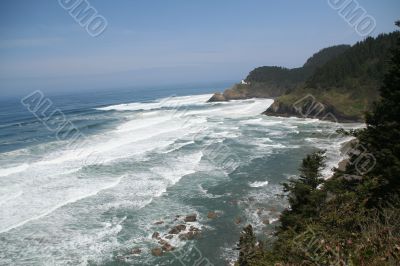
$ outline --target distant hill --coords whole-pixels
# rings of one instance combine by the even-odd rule
[[[257,68],[250,72],[249,76],[244,80],[247,82],[273,83],[280,84],[297,84],[303,82],[314,73],[317,68],[321,67],[325,64],[332,59],[345,52],[345,51],[351,47],[348,45],[339,45],[323,49],[311,57],[307,61],[303,66],[299,68],[289,69],[281,67],[272,67],[266,66]]]
[[[343,53],[351,47],[348,45],[339,45],[324,49],[313,55],[302,67],[292,69],[276,66],[265,66],[257,68],[250,72],[249,74],[242,84],[237,84],[223,93],[216,93],[209,101],[223,101],[237,99],[243,99],[256,97],[267,98],[275,98],[289,91],[302,86],[307,79],[316,72],[316,69],[325,65],[330,60]]]
[[[376,38],[369,37],[363,41],[356,44],[335,57],[329,60],[321,67],[316,68],[313,74],[308,77],[303,86],[298,87],[292,90],[288,93],[277,98],[274,103],[265,113],[266,115],[287,116],[303,116],[306,112],[310,117],[321,118],[325,116],[329,113],[333,114],[338,121],[346,122],[357,121],[363,121],[364,112],[371,108],[373,102],[379,98],[379,94],[378,89],[381,85],[384,73],[387,72],[391,51],[395,46],[400,33],[394,31],[393,33],[380,35]],[[323,111],[319,108],[310,111],[311,99],[320,103],[325,107]],[[299,103],[298,101],[307,96],[313,95],[309,99]]]

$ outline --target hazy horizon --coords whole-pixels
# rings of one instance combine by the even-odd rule
[[[209,84],[228,81],[238,81],[246,76],[255,67],[266,65],[276,65],[290,68],[301,66],[309,56],[323,48],[339,44],[352,44],[365,38],[357,34],[329,5],[327,1],[300,3],[288,0],[277,3],[270,1],[257,1],[251,4],[243,1],[194,2],[171,1],[167,3],[159,1],[120,1],[116,3],[94,0],[88,2],[107,20],[107,29],[97,37],[90,36],[58,2],[46,0],[32,1],[1,1],[0,54],[0,86],[1,96],[20,95],[36,89],[51,92],[61,92],[147,86],[182,84]],[[394,21],[398,18],[396,12],[400,7],[400,2],[393,0],[386,0],[384,4],[369,0],[360,0],[359,2],[378,22],[372,36],[395,30]]]

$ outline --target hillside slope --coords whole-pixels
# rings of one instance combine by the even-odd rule
[[[300,167],[298,176],[283,184],[283,190],[290,206],[282,212],[273,239],[269,241],[258,241],[251,225],[247,226],[242,232],[238,243],[239,257],[235,265],[242,266],[305,265],[357,265],[386,266],[399,265],[400,258],[400,177],[400,46],[400,37],[397,47],[394,51],[380,90],[380,98],[367,114],[365,128],[342,133],[357,138],[345,149],[348,157],[345,167],[334,168],[334,175],[326,181],[320,171],[326,167],[325,151],[317,151],[305,157]],[[358,45],[374,47],[374,43],[368,40]],[[400,27],[400,21],[396,23]]]
[[[317,69],[344,52],[351,47],[347,45],[339,45],[323,49],[311,57],[307,61],[302,67],[291,69],[275,66],[266,66],[257,68],[250,72],[249,74],[242,84],[237,84],[223,93],[216,93],[210,100],[211,102],[218,101],[223,101],[239,99],[255,98],[274,98],[283,95],[289,91],[304,85],[304,83]]]
[[[356,44],[337,57],[328,61],[325,65],[320,68],[316,69],[315,73],[308,78],[303,87],[298,87],[288,93],[277,98],[274,103],[264,114],[275,116],[291,116],[319,118],[328,117],[328,120],[336,120],[341,122],[364,121],[364,115],[365,111],[370,110],[373,102],[379,99],[379,95],[378,88],[381,86],[384,74],[388,69],[388,62],[391,50],[395,47],[399,32],[392,32],[394,33],[380,35],[376,38],[369,38]]]

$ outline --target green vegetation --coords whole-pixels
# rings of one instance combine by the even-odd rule
[[[256,262],[258,256],[262,255],[262,248],[258,247],[257,244],[257,240],[252,227],[251,225],[247,225],[243,230],[241,234],[238,246],[239,253],[239,257],[238,261],[239,265],[243,266],[247,266],[252,264],[252,262]]]
[[[371,112],[366,115],[367,128],[344,133],[354,135],[358,139],[352,145],[346,170],[335,169],[333,177],[327,180],[322,180],[320,174],[325,159],[322,151],[315,152],[304,159],[300,171],[300,178],[289,182],[283,186],[291,208],[284,211],[280,219],[281,225],[277,228],[275,241],[269,245],[257,245],[252,230],[242,231],[242,240],[248,239],[252,241],[240,241],[239,246],[241,253],[238,265],[384,265],[399,265],[400,259],[400,104],[400,49],[398,46],[393,54],[389,70],[385,77],[380,90],[380,101],[374,105]],[[241,248],[246,243],[246,248]]]
[[[255,97],[266,98],[275,98],[295,89],[304,86],[305,81],[320,67],[326,64],[329,60],[333,59],[348,50],[351,46],[347,45],[339,45],[324,49],[313,55],[302,67],[291,69],[275,66],[265,66],[257,68],[250,72],[250,73],[245,80],[247,84],[237,84],[223,93],[215,96],[209,101],[220,101],[236,99],[243,99]]]
[[[276,99],[276,103],[281,105],[281,110],[266,112],[272,116],[275,112],[278,116],[283,109],[286,112],[296,114],[296,110],[292,106],[295,102],[309,94],[313,95],[317,101],[328,107],[327,109],[343,120],[364,120],[364,115],[366,111],[371,110],[374,101],[379,100],[379,88],[382,84],[384,73],[388,72],[388,63],[391,51],[395,46],[400,34],[399,32],[379,35],[376,39],[370,37],[363,41],[358,43],[332,59],[327,61],[323,66],[316,69],[314,74],[307,79],[304,86],[299,87]],[[324,112],[319,115],[322,116],[326,115]]]
[[[215,94],[209,101],[221,101],[251,98],[276,98],[275,103],[264,113],[268,115],[287,116],[302,116],[305,111],[299,112],[293,105],[301,99],[310,94],[320,103],[326,107],[324,111],[316,114],[314,118],[323,118],[329,113],[334,115],[341,122],[365,121],[365,112],[371,110],[373,102],[379,99],[379,89],[382,84],[384,75],[388,70],[388,63],[391,51],[395,46],[400,33],[394,32],[389,34],[382,34],[375,38],[370,37],[352,46],[340,45],[326,48],[313,55],[302,67],[291,69],[275,66],[265,66],[257,68],[250,72],[245,80],[246,84],[237,84],[223,93]],[[311,103],[307,103],[304,107],[308,107]]]
[[[349,49],[335,58],[331,60],[326,64],[317,70],[314,75],[307,80],[307,87],[327,90],[331,88],[345,88],[358,90],[360,86],[375,84],[381,85],[380,84],[383,79],[384,75],[387,71],[388,66],[387,62],[390,57],[392,47],[394,47],[399,36],[398,32],[387,34],[382,34],[375,38],[369,37],[363,41],[357,43]]]
[[[315,54],[310,58],[307,61],[303,66],[303,67],[291,69],[275,66],[266,66],[257,68],[250,72],[250,73],[246,79],[246,82],[252,83],[256,82],[257,83],[276,84],[277,86],[296,87],[304,82],[314,73],[317,68],[321,67],[325,64],[330,60],[345,52],[345,51],[351,47],[347,45],[339,45],[323,49]]]

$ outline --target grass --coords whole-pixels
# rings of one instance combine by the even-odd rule
[[[309,88],[303,88],[297,89],[285,95],[278,97],[276,101],[287,106],[292,106],[299,101],[310,95],[313,96],[315,101],[334,108],[337,112],[345,116],[352,117],[363,118],[366,111],[371,109],[373,101],[378,99],[376,89],[369,87],[361,87],[356,91],[340,88],[335,88],[320,90]]]

